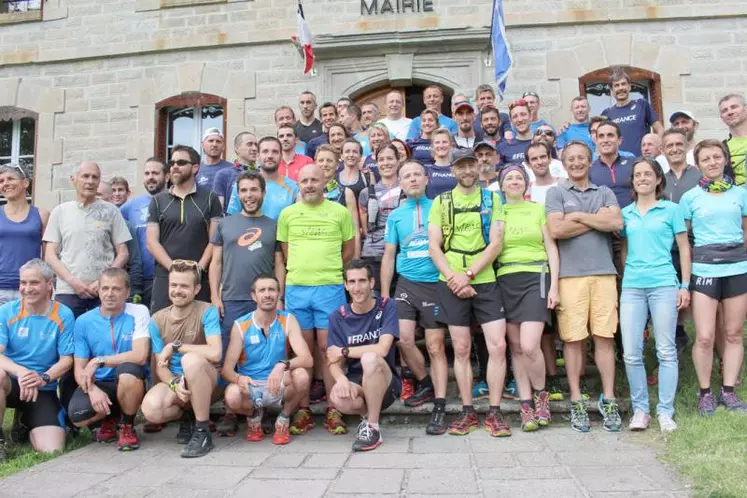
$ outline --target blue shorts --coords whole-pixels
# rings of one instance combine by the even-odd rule
[[[302,330],[329,329],[329,316],[336,309],[346,303],[346,297],[344,287],[341,283],[336,285],[310,286],[286,286],[285,293],[286,309],[295,316]]]

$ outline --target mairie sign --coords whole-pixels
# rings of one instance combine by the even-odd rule
[[[361,15],[376,15],[397,14],[434,12],[433,0],[360,0],[361,4]]]

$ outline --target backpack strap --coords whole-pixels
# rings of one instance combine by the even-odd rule
[[[454,221],[454,209],[452,191],[447,191],[442,193],[439,197],[441,205],[441,227],[443,236],[442,247],[445,253],[450,250],[450,243],[453,235]]]
[[[480,209],[481,225],[483,237],[486,247],[490,242],[490,232],[491,218],[493,207],[493,192],[487,189],[481,188],[481,204]]]

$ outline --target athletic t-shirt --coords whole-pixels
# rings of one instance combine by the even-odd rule
[[[155,259],[150,253],[147,248],[147,225],[149,213],[149,207],[153,197],[147,193],[130,200],[120,207],[120,211],[122,215],[135,229],[137,241],[139,245],[144,279],[149,280],[154,279],[155,269]]]
[[[273,274],[275,263],[275,253],[280,251],[280,246],[276,239],[276,221],[266,216],[251,217],[239,214],[226,217],[220,220],[211,240],[212,244],[218,247],[222,247],[222,301],[237,301],[250,299],[253,283],[258,276],[264,274]]]
[[[456,179],[453,175],[451,169],[451,165],[447,166],[439,166],[434,164],[426,167],[426,171],[428,178],[428,183],[426,186],[426,196],[430,199],[434,199],[442,193],[447,191],[452,190],[456,187],[457,183]]]
[[[482,220],[479,212],[455,214],[453,233],[449,247],[468,252],[478,251],[486,246],[482,230]],[[452,202],[455,209],[468,209],[481,205],[481,190],[477,189],[469,195],[465,195],[455,188],[452,192]],[[450,250],[445,253],[448,264],[453,272],[464,272],[481,254],[467,255]],[[438,196],[434,201],[428,217],[428,222],[442,228],[442,197]],[[491,264],[487,264],[475,277],[471,282],[473,284],[490,283],[495,281],[495,274]],[[492,193],[492,200],[493,206],[490,218],[491,224],[499,220],[502,209],[502,203],[497,193]],[[440,275],[440,281],[446,281],[444,276]]]
[[[406,117],[402,117],[397,120],[391,120],[387,118],[381,119],[379,122],[384,124],[388,129],[391,135],[398,139],[403,140],[407,139],[408,134],[412,120]]]
[[[442,114],[439,114],[438,122],[438,126],[441,127],[447,128],[452,135],[456,135],[458,131],[458,124],[451,118]],[[409,139],[415,139],[421,137],[422,133],[421,126],[421,120],[420,116],[418,116],[414,118],[413,117],[407,137]]]
[[[325,199],[321,204],[311,206],[304,203],[297,203],[283,210],[278,220],[277,241],[288,243],[287,272],[286,285],[312,286],[342,284],[342,244],[354,238],[353,222],[349,211],[341,205]]]
[[[288,177],[284,177],[277,181],[267,181],[265,196],[262,205],[262,212],[264,216],[277,220],[282,210],[295,202],[299,192],[297,184]],[[230,215],[240,213],[242,208],[237,189],[237,184],[234,183],[231,194],[226,213]]]
[[[396,273],[413,282],[437,282],[439,278],[439,272],[429,254],[427,223],[428,217],[433,201],[425,197],[417,199],[406,199],[398,208],[391,212],[386,222],[385,243],[398,246],[399,250],[396,257]]]
[[[511,141],[502,141],[498,143],[497,150],[500,158],[501,164],[514,163],[520,163],[524,162],[526,149],[531,142],[531,139],[525,140],[515,139]]]
[[[254,312],[249,313],[237,319],[235,323],[239,328],[243,341],[243,351],[235,369],[239,375],[248,376],[253,380],[266,381],[274,367],[281,361],[286,360],[288,355],[287,346],[287,325],[290,314],[286,311],[277,311],[276,318],[269,327],[267,335],[254,323]]]
[[[585,142],[593,151],[596,147],[589,132],[589,123],[571,123],[566,129],[566,130],[559,134],[556,141],[556,147],[560,149],[564,148],[566,143],[576,140]]]
[[[623,140],[620,148],[633,154],[637,157],[641,155],[641,143],[643,136],[649,133],[651,126],[659,119],[657,114],[647,100],[643,99],[631,100],[627,105],[619,107],[614,105],[602,111],[602,115],[606,117],[617,124],[620,128]]]
[[[391,212],[399,206],[402,191],[398,184],[393,187],[389,187],[380,182],[374,185],[375,195],[378,202],[378,213],[373,226],[373,230],[369,230],[363,242],[361,253],[361,257],[367,257],[381,259],[384,252],[384,243],[385,231],[388,218]],[[369,224],[368,215],[368,208],[370,193],[370,188],[366,188],[360,193],[359,200],[359,211],[361,214],[361,223]]]
[[[430,139],[416,138],[407,141],[407,144],[410,149],[412,154],[412,158],[426,166],[433,164],[434,160],[432,154],[432,147]]]
[[[112,317],[102,316],[100,307],[90,310],[76,319],[74,329],[74,357],[87,360],[96,357],[111,356],[132,351],[132,344],[135,339],[150,339],[149,331],[150,313],[146,306],[137,304],[127,303],[122,314]],[[105,367],[96,369],[95,381],[114,381],[116,377],[116,367]]]
[[[544,205],[546,200],[547,192],[553,187],[557,185],[557,183],[554,183],[550,185],[541,185],[532,184],[529,189],[530,200],[533,202]]]
[[[390,335],[394,336],[394,341],[385,359],[394,377],[400,378],[395,368],[395,359],[396,343],[399,339],[399,328],[395,301],[392,299],[376,297],[376,302],[372,310],[365,314],[355,314],[347,303],[330,314],[327,346],[348,347],[350,348],[377,344],[381,335]],[[359,376],[363,374],[360,360],[351,358],[346,360],[348,376]]]
[[[702,188],[697,187],[690,190],[683,195],[679,204],[685,219],[691,221],[696,247],[712,244],[744,244],[744,235],[742,229],[743,217],[747,217],[747,189],[739,187],[733,187],[719,195],[713,195],[705,192]],[[716,264],[692,262],[692,273],[700,277],[709,277],[713,278],[737,275],[747,273],[747,261],[743,262]]]
[[[20,267],[33,258],[39,258],[41,254],[42,238],[42,220],[38,208],[34,206],[29,206],[29,210],[25,219],[19,222],[13,221],[7,217],[4,206],[0,206],[0,255],[0,289],[18,291],[20,280],[19,271]]]
[[[74,317],[72,311],[64,305],[58,302],[52,301],[46,315],[31,315],[26,308],[22,299],[12,301],[0,306],[0,344],[5,350],[1,353],[15,363],[40,374],[45,372],[58,361],[61,356],[73,355]],[[57,381],[40,388],[46,391],[56,391]]]
[[[220,160],[217,164],[209,165],[201,163],[197,174],[195,177],[196,184],[201,187],[212,190],[214,187],[214,181],[217,173],[225,169],[233,168],[234,164],[225,160]]]
[[[744,185],[747,181],[747,165],[745,159],[747,156],[747,137],[731,137],[726,142],[729,150],[730,160],[734,174],[734,180],[737,185]]]
[[[525,201],[518,204],[505,203],[498,219],[504,222],[504,236],[503,247],[498,259],[500,266],[497,272],[498,277],[508,274],[522,272],[534,272],[539,273],[543,270],[541,265],[517,265],[517,263],[526,263],[547,262],[548,258],[544,243],[543,228],[546,224],[545,209],[543,205],[529,201]]]
[[[315,118],[309,125],[304,125],[300,120],[296,122],[295,127],[295,133],[298,138],[302,141],[308,144],[312,139],[322,135],[323,131],[323,125],[319,119]]]

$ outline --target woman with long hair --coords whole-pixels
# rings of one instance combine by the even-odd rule
[[[647,429],[651,419],[646,371],[643,360],[644,332],[650,312],[659,364],[657,414],[661,432],[675,431],[677,426],[673,419],[675,394],[678,382],[678,361],[675,339],[678,311],[689,306],[690,250],[684,218],[678,205],[663,198],[666,181],[662,167],[653,159],[639,158],[633,166],[631,179],[633,203],[622,209],[624,228],[622,234],[622,258],[624,269],[620,302],[620,320],[626,372],[630,388],[633,413],[629,427],[633,431]],[[671,251],[674,241],[678,245],[683,283],[678,282]]]

